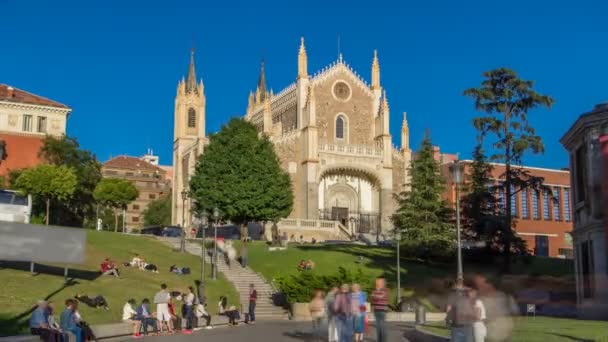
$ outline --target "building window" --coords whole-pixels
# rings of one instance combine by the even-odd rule
[[[499,210],[501,213],[505,213],[506,204],[505,195],[505,190],[502,183],[498,185],[499,206]]]
[[[532,198],[532,206],[533,218],[536,220],[540,219],[540,210],[539,205],[540,197],[540,193],[538,190],[534,190],[534,192]]]
[[[549,220],[551,219],[550,214],[549,205],[550,197],[549,192],[548,190],[544,190],[543,193],[543,219],[545,220]]]
[[[335,126],[336,130],[336,134],[335,135],[337,139],[345,139],[346,135],[346,122],[345,118],[341,115],[336,118],[336,122]]]
[[[528,197],[528,189],[523,189],[521,192],[521,204],[522,218],[525,219],[529,219]]]
[[[570,196],[570,188],[564,188],[563,191],[564,214],[564,219],[567,223],[571,221],[571,210],[570,201],[571,203]]]
[[[587,155],[587,151],[586,146],[584,143],[581,147],[576,150],[575,155],[575,192],[575,203],[584,202],[586,199],[587,193],[586,189],[587,179],[587,161],[586,163]]]
[[[188,111],[188,127],[191,128],[195,128],[196,126],[196,111],[192,108],[191,107]]]
[[[133,210],[139,210],[140,208],[140,206],[136,204],[135,203],[132,207]]]
[[[580,267],[583,285],[583,298],[592,298],[594,293],[593,276],[594,267],[593,252],[593,241],[586,241],[581,244],[580,253]]]
[[[156,199],[156,195],[154,194],[149,194],[148,198],[153,200]]]
[[[47,118],[45,117],[38,117],[37,127],[37,131],[41,133],[46,133],[47,129]]]
[[[30,132],[32,131],[32,120],[33,120],[31,115],[24,115],[23,118],[23,131]]]
[[[510,187],[511,198],[510,202],[511,208],[511,215],[514,217],[518,217],[517,202],[517,195],[515,192],[515,188],[512,184]]]
[[[137,216],[133,216],[132,218],[132,222],[136,223],[139,222],[139,217]]]
[[[560,188],[558,187],[554,187],[553,190],[553,198],[554,196],[553,205],[553,216],[555,221],[561,221],[561,211],[560,192]]]

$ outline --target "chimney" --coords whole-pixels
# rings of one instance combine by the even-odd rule
[[[7,97],[10,98],[14,97],[14,88],[10,86],[8,86],[7,89]]]

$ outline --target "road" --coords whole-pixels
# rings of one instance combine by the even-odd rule
[[[248,325],[242,324],[236,327],[230,327],[224,326],[215,328],[211,330],[204,330],[196,331],[191,335],[176,334],[169,336],[152,336],[144,338],[143,341],[148,342],[168,341],[175,342],[202,341],[209,342],[255,341],[268,342],[283,341],[287,342],[306,341],[314,341],[311,334],[312,330],[311,324],[307,322],[275,321],[260,321],[253,325]],[[388,341],[393,342],[409,342],[401,335],[405,325],[400,323],[389,323],[389,336]],[[373,323],[371,322],[368,337],[364,340],[369,342],[376,341]]]

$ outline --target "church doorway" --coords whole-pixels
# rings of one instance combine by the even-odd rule
[[[346,226],[348,225],[349,215],[349,208],[347,207],[332,207],[331,212],[331,218],[333,221],[337,221],[341,223],[342,225]]]

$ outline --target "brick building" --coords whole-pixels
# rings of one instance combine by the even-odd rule
[[[0,143],[4,148],[4,154],[1,158],[0,165],[0,177],[6,177],[11,170],[16,170],[34,166],[40,163],[38,155],[44,139],[48,135],[59,137],[65,135],[67,118],[71,111],[69,107],[58,102],[13,87],[8,85],[0,84]]]
[[[139,158],[127,156],[119,156],[109,160],[102,165],[102,177],[126,179],[133,183],[139,191],[139,196],[135,201],[128,205],[126,212],[126,227],[129,231],[135,228],[139,228],[143,227],[143,211],[147,208],[149,203],[171,193],[171,187],[166,175],[166,171],[162,168]]]
[[[517,234],[527,242],[527,247],[533,255],[566,258],[572,258],[573,251],[571,233],[573,228],[572,217],[570,178],[570,172],[565,170],[550,169],[522,166],[532,176],[543,177],[545,185],[550,187],[552,192],[539,192],[532,190],[521,190],[512,199],[512,213],[516,222],[515,229]],[[456,159],[455,155],[445,154],[440,154],[438,148],[435,154],[440,156],[441,170],[447,181],[447,188],[445,196],[449,203],[455,204],[455,188],[450,176],[449,169],[450,164]],[[504,164],[492,163],[493,167],[491,176],[496,185],[504,180],[503,175],[505,171]],[[465,174],[469,174],[472,160],[462,160],[465,165]],[[498,199],[504,206],[505,196],[504,191],[498,191],[496,195]]]

